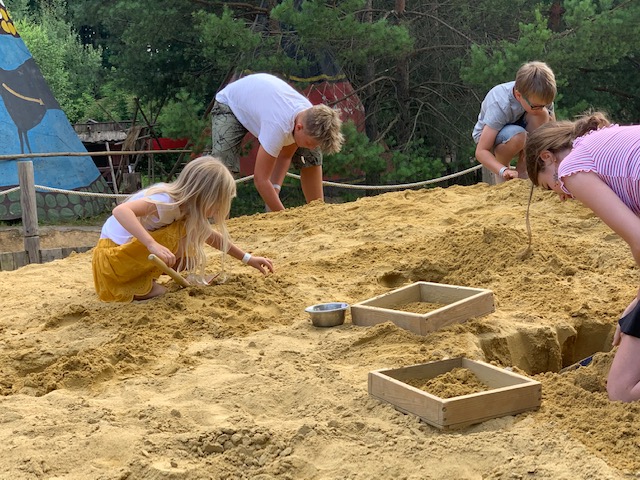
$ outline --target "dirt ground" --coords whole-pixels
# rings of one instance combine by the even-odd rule
[[[638,290],[638,271],[626,244],[578,202],[560,202],[553,194],[536,190],[531,208],[533,252],[520,256],[528,242],[524,220],[529,182],[514,181],[498,186],[476,185],[389,193],[344,204],[312,204],[285,211],[230,219],[233,240],[245,250],[274,259],[276,273],[267,277],[233,259],[227,262],[227,282],[212,286],[181,289],[167,277],[160,277],[171,291],[163,298],[129,304],[107,304],[97,300],[92,285],[91,252],[0,274],[0,430],[2,479],[293,479],[456,479],[640,479],[640,405],[609,402],[604,387],[613,352],[609,351],[616,319]],[[366,377],[371,370],[406,366],[460,356],[510,368],[542,383],[542,404],[538,410],[495,419],[459,430],[442,431],[369,396]],[[421,337],[387,322],[371,327],[354,326],[349,312],[344,326],[321,329],[312,326],[303,308],[320,302],[341,301],[353,304],[419,280],[493,290],[496,312]],[[42,248],[94,244],[98,232],[60,233],[66,245],[48,244]],[[595,352],[593,364],[563,373],[558,371]],[[209,273],[220,270],[220,255],[210,250]],[[7,232],[1,233],[0,252],[8,248]]]

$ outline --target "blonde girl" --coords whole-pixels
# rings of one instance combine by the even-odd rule
[[[230,211],[231,202],[236,194],[235,181],[225,166],[215,157],[203,156],[188,163],[174,182],[157,184],[135,194],[114,209],[102,228],[100,239],[94,251],[92,264],[95,288],[100,300],[126,302],[151,298],[164,294],[167,289],[156,282],[162,272],[148,260],[149,254],[154,254],[169,266],[189,272],[200,278],[204,278],[206,259],[204,248],[205,243],[240,260],[265,274],[274,270],[270,259],[245,253],[231,242],[225,223]],[[212,229],[209,219],[213,219],[217,230]]]

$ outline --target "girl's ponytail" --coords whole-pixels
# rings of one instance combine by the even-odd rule
[[[590,132],[609,125],[612,123],[607,118],[605,114],[601,112],[590,112],[578,118],[575,122],[574,126],[573,137],[576,138],[583,136]]]

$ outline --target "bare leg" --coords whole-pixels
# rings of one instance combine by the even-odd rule
[[[509,167],[512,159],[516,156],[520,156],[520,152],[523,151],[526,139],[526,133],[522,132],[515,135],[506,142],[495,146],[494,153],[495,158],[503,165]],[[496,184],[505,182],[503,178],[496,175]],[[525,170],[525,176],[526,174],[526,168]],[[518,171],[519,175],[520,171]]]
[[[308,167],[302,168],[300,172],[302,189],[307,203],[316,200],[324,200],[324,195],[322,181],[322,165],[315,165]]]
[[[610,399],[625,402],[640,400],[640,365],[637,360],[640,352],[640,338],[623,334],[617,351],[607,378],[607,391]]]
[[[523,179],[528,179],[528,175],[526,165],[524,151],[524,149],[519,152],[518,159],[516,166],[516,170],[518,173],[518,178]]]
[[[144,300],[156,297],[164,294],[168,291],[164,286],[160,285],[154,280],[150,292],[145,295],[138,295],[134,296],[133,300]]]

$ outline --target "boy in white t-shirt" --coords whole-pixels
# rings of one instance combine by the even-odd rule
[[[555,119],[553,102],[557,92],[555,77],[553,72],[544,62],[529,62],[520,67],[515,80],[495,86],[488,92],[482,103],[480,113],[472,134],[476,145],[476,159],[496,175],[496,184],[515,178],[527,178],[523,154],[527,133],[533,131],[541,125]],[[510,168],[510,161],[517,156],[518,160],[515,171]]]
[[[260,73],[246,76],[229,84],[216,95],[216,101],[212,110],[212,154],[221,158],[232,172],[238,173],[242,140],[248,131],[255,136],[260,143],[254,169],[254,183],[269,210],[273,211],[285,209],[279,198],[280,186],[292,161],[296,167],[300,168],[301,186],[307,202],[324,199],[322,184],[322,152],[333,153],[340,151],[344,140],[341,130],[341,120],[337,111],[325,105],[312,105],[309,100],[284,81],[270,74]]]

